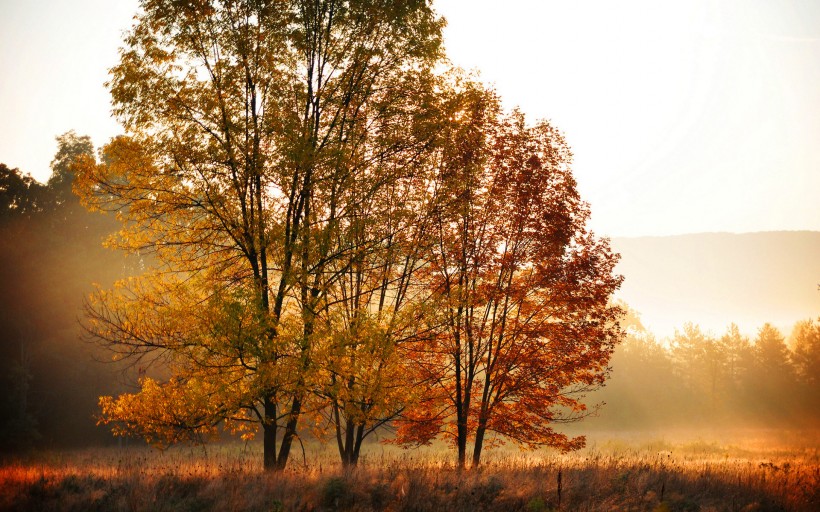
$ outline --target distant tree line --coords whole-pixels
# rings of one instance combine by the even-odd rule
[[[114,228],[113,219],[87,212],[72,192],[73,174],[69,168],[80,155],[92,154],[94,150],[89,137],[69,132],[57,138],[58,150],[51,164],[52,175],[45,185],[26,174],[0,163],[0,390],[0,449],[5,451],[37,446],[76,446],[110,439],[109,433],[95,427],[98,396],[102,389],[120,390],[120,367],[95,363],[95,359],[112,359],[93,346],[81,341],[79,320],[83,298],[91,291],[91,282],[109,283],[124,274],[127,262],[121,256],[103,248],[101,242]]]
[[[763,324],[752,338],[743,335],[733,323],[719,336],[706,333],[696,324],[687,323],[669,340],[661,342],[634,321],[625,340],[616,350],[611,361],[613,369],[612,377],[605,388],[594,394],[594,398],[607,403],[601,415],[593,420],[593,425],[621,428],[663,427],[757,426],[805,428],[820,425],[820,319],[810,319],[797,322],[788,338],[768,322]]]

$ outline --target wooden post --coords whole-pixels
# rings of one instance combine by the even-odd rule
[[[562,480],[562,473],[560,469],[559,469],[557,477],[557,507],[559,511],[561,507]]]

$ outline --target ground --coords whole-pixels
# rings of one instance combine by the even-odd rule
[[[760,436],[732,436],[733,444],[700,438],[683,441],[667,437],[648,438],[626,435],[600,435],[592,437],[586,450],[564,455],[545,450],[524,453],[509,449],[492,451],[481,468],[458,472],[452,465],[452,454],[441,449],[403,450],[376,444],[369,446],[359,469],[344,471],[339,465],[330,446],[308,444],[304,459],[300,452],[285,473],[267,474],[261,470],[261,454],[257,445],[227,444],[207,447],[179,447],[162,452],[144,447],[115,448],[36,453],[5,460],[0,468],[0,510],[121,511],[319,511],[323,510],[460,511],[640,510],[653,511],[820,511],[820,455],[814,435],[776,432]],[[772,434],[781,442],[771,442]]]

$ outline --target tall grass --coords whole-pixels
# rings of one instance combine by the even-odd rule
[[[224,445],[206,450],[182,448],[159,452],[145,448],[84,450],[72,452],[47,452],[5,462],[0,469],[0,510],[73,511],[305,511],[336,510],[445,511],[450,512],[492,510],[534,512],[556,510],[608,511],[615,510],[678,511],[820,511],[820,461],[816,447],[758,449],[700,441],[676,443],[660,440],[638,443],[622,440],[597,441],[580,453],[563,455],[542,451],[525,454],[503,450],[492,453],[481,467],[461,472],[452,467],[452,454],[438,450],[405,451],[373,446],[357,469],[345,471],[340,467],[333,452],[320,446],[309,447],[305,458],[297,457],[286,472],[268,475],[261,469],[261,454],[257,446]]]

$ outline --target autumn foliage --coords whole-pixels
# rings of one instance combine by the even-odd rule
[[[398,442],[424,443],[441,434],[453,437],[463,466],[468,438],[474,439],[473,463],[478,465],[484,440],[511,439],[524,446],[553,445],[568,451],[584,443],[553,431],[554,423],[581,418],[587,410],[580,397],[606,380],[608,359],[620,335],[619,309],[608,304],[621,279],[612,272],[618,257],[586,228],[589,210],[576,191],[569,149],[560,133],[546,121],[529,126],[520,112],[504,114],[497,96],[459,71],[440,72],[442,22],[424,1],[200,1],[145,0],[109,83],[116,112],[128,133],[105,146],[99,162],[89,155],[78,163],[75,189],[89,208],[115,212],[123,228],[108,244],[138,256],[143,273],[97,292],[88,300],[86,330],[121,358],[161,367],[166,378],[143,378],[139,393],[102,398],[103,423],[116,423],[116,433],[137,433],[160,445],[204,439],[216,433],[222,424],[248,438],[262,427],[266,468],[283,468],[301,430],[334,437],[344,464],[356,464],[364,437],[383,426],[398,425]]]
[[[570,451],[583,445],[583,438],[571,439],[553,429],[554,424],[583,417],[587,408],[580,398],[603,383],[607,375],[607,362],[620,333],[617,321],[621,310],[609,304],[609,298],[622,280],[612,272],[617,259],[608,246],[585,229],[589,208],[579,199],[570,168],[571,154],[561,134],[545,121],[528,127],[522,113],[501,114],[494,95],[484,93],[466,102],[460,117],[464,126],[455,131],[443,150],[441,185],[454,200],[443,203],[433,213],[434,236],[424,275],[437,311],[426,319],[432,335],[411,345],[407,352],[420,383],[431,390],[399,420],[398,442],[426,443],[443,433],[456,444],[460,464],[464,465],[468,438],[473,439],[473,464],[478,465],[486,436],[492,436],[492,443],[506,438],[528,448],[547,445]]]

